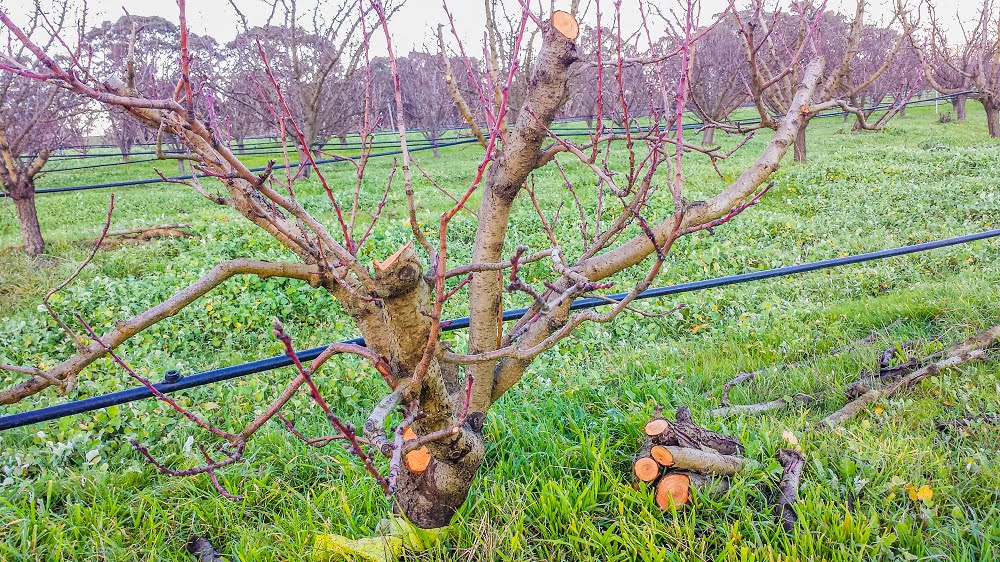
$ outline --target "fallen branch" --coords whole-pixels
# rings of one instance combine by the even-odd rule
[[[983,415],[969,416],[944,422],[940,422],[936,424],[936,428],[943,431],[949,429],[979,424],[986,425],[996,425],[1000,424],[1000,414],[981,414]]]
[[[954,368],[971,362],[980,360],[987,356],[988,349],[995,344],[1000,334],[1000,324],[973,336],[941,353],[944,358],[910,373],[896,382],[880,389],[871,389],[849,402],[842,408],[826,417],[817,424],[817,428],[832,428],[842,425],[856,415],[866,406],[875,402],[884,397],[890,396],[902,390],[911,388],[926,378],[937,375],[943,370]]]
[[[646,424],[644,430],[654,444],[668,446],[677,445],[690,448],[705,450],[709,449],[725,455],[742,455],[744,451],[743,445],[736,439],[709,430],[698,425],[693,421],[690,409],[684,405],[677,409],[674,421],[657,418]]]
[[[753,404],[741,405],[733,405],[717,408],[711,411],[712,415],[718,417],[728,417],[741,414],[746,415],[756,415],[768,412],[786,409],[797,403],[804,404],[808,404],[815,400],[815,396],[803,394],[797,394],[790,397],[784,397],[776,400]]]
[[[148,241],[161,238],[176,238],[193,237],[196,235],[186,230],[191,228],[191,224],[166,224],[160,225],[108,232],[103,243],[109,243],[113,241],[121,242],[130,241]]]
[[[778,460],[783,468],[783,474],[779,486],[779,493],[777,498],[775,511],[786,531],[790,532],[794,529],[797,518],[794,507],[798,497],[798,491],[801,479],[801,474],[804,467],[805,459],[801,452],[791,449],[780,449],[777,454]]]
[[[772,365],[750,372],[741,373],[723,385],[719,402],[722,407],[729,406],[729,395],[732,388],[744,382],[754,379],[761,374],[781,367],[786,368],[794,368],[815,361],[817,357],[812,357],[780,365]],[[881,335],[885,335],[894,327],[901,323],[903,319],[898,319],[879,330],[873,330],[866,336],[842,346],[833,349],[826,353],[826,357],[833,357],[854,348],[872,343]]]

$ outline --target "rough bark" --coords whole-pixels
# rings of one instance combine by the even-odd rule
[[[42,234],[35,204],[35,189],[32,181],[11,191],[10,196],[14,201],[25,251],[28,255],[35,256],[43,254],[45,250],[45,244]]]
[[[958,94],[952,100],[952,106],[956,116],[956,121],[966,121],[966,108],[967,94]]]
[[[702,145],[705,146],[711,146],[714,141],[715,127],[711,127],[704,130],[703,134]]]
[[[794,153],[794,161],[800,163],[806,163],[806,128],[807,120],[797,132],[794,139],[793,151]]]
[[[418,473],[411,472],[404,464],[402,468],[395,497],[397,502],[397,510],[418,526],[425,529],[444,527],[449,524],[455,513],[465,501],[485,454],[485,444],[480,431],[475,431],[476,438],[468,438],[469,432],[437,442],[439,446],[431,448],[432,458],[426,470]]]
[[[805,461],[804,456],[798,451],[790,449],[780,449],[778,453],[778,459],[783,469],[783,474],[779,486],[775,509],[776,513],[781,520],[782,525],[785,530],[791,532],[794,528],[798,517],[793,507],[797,500],[802,471]]]

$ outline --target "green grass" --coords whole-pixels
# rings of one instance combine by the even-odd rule
[[[674,300],[642,303],[648,311],[686,303],[683,313],[659,320],[630,316],[612,325],[589,326],[539,359],[487,418],[488,455],[479,480],[446,541],[422,560],[997,560],[1000,556],[1000,441],[990,427],[945,434],[934,429],[935,421],[1000,409],[997,360],[945,373],[855,419],[842,432],[814,435],[806,429],[845,400],[836,393],[808,408],[722,421],[709,418],[710,393],[740,371],[816,357],[800,366],[776,369],[732,392],[737,404],[844,385],[889,345],[940,336],[942,346],[1000,320],[998,241],[985,241],[907,257],[682,295]],[[191,560],[182,545],[191,534],[209,536],[221,550],[241,560],[302,560],[318,532],[367,536],[390,507],[361,466],[340,449],[310,450],[273,423],[253,439],[245,462],[223,472],[222,482],[246,499],[233,502],[220,498],[205,478],[178,479],[156,474],[125,442],[134,435],[179,467],[199,460],[184,444],[199,432],[156,402],[146,401],[0,434],[0,560]],[[658,284],[675,283],[868,251],[994,228],[1000,223],[1000,142],[986,138],[983,116],[973,110],[967,123],[939,124],[930,108],[914,110],[884,132],[851,135],[839,119],[818,120],[809,128],[809,164],[786,161],[764,201],[716,233],[691,236],[677,245]],[[78,312],[102,327],[163,299],[221,259],[242,256],[282,260],[286,252],[244,222],[178,185],[116,189],[115,229],[169,222],[191,223],[199,238],[162,241],[103,252],[56,304],[64,312]],[[141,373],[157,378],[169,367],[191,372],[278,354],[268,323],[279,315],[302,348],[356,335],[335,301],[295,282],[237,278],[121,348]],[[10,249],[0,255],[0,362],[49,365],[70,354],[70,345],[38,305],[45,291],[63,279],[88,252],[79,241],[97,236],[106,214],[109,191],[39,196],[39,211],[52,256],[41,265]],[[644,423],[655,405],[691,405],[699,422],[742,439],[753,462],[722,498],[699,497],[691,508],[664,516],[647,492],[632,489],[628,471]],[[235,429],[292,374],[284,370],[186,392],[180,401]],[[785,430],[795,432],[807,456],[797,529],[786,535],[771,515],[770,498],[781,472],[773,457]],[[382,391],[377,378],[356,361],[344,360],[329,367],[320,381],[341,417],[362,420]],[[453,192],[469,184],[480,149],[466,146],[416,154],[422,166]],[[9,413],[134,386],[120,370],[103,360],[86,372],[72,398],[46,394],[0,412]],[[564,203],[556,229],[567,248],[579,247],[575,213],[556,173],[539,172],[535,185],[550,219]],[[386,256],[408,236],[401,196],[393,196],[365,258]],[[47,175],[39,188],[153,176],[149,164]],[[530,201],[520,199],[511,226],[510,246],[544,244]],[[686,172],[692,199],[725,185],[705,162],[691,157]],[[289,416],[308,434],[324,433],[324,418],[304,399],[292,403]],[[455,264],[467,255],[476,223],[463,213],[453,226]],[[421,224],[432,225],[446,204],[420,179]],[[902,319],[876,343],[830,358],[822,353]],[[764,134],[720,167],[727,177],[736,175],[767,141]],[[315,180],[300,189],[300,200],[327,220],[330,206]],[[373,205],[388,175],[388,160],[373,161],[364,203]],[[0,205],[0,248],[18,244],[13,208]],[[343,165],[325,166],[332,185],[348,185],[352,172]],[[929,503],[909,500],[906,484],[933,488]],[[565,159],[569,175],[587,187],[587,170]],[[17,377],[1,374],[0,383],[10,386]],[[465,314],[457,301],[447,315]],[[545,274],[540,264],[526,275]]]

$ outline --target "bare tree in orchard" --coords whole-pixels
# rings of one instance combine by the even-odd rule
[[[862,122],[867,122],[875,128],[879,128],[897,114],[905,116],[906,103],[924,84],[919,57],[913,49],[908,47],[901,48],[886,69],[873,81],[868,80],[869,76],[875,75],[883,63],[882,58],[884,53],[891,51],[900,39],[899,33],[893,28],[867,24],[862,30],[857,62],[853,65],[852,72],[846,79],[847,87],[854,92],[850,103],[861,109],[865,121],[854,114],[853,132],[862,131]],[[845,113],[845,118],[853,117],[851,113]]]
[[[691,0],[680,5],[669,31],[642,20],[649,51],[630,64],[650,64],[657,79],[658,111],[642,131],[594,131],[589,139],[573,142],[554,133],[550,126],[569,96],[567,80],[572,67],[579,63],[578,22],[571,13],[556,11],[542,16],[525,9],[519,16],[518,45],[532,28],[540,40],[516,119],[507,120],[514,70],[501,75],[500,102],[483,133],[487,149],[466,182],[434,182],[455,202],[425,234],[417,222],[418,194],[413,184],[407,141],[407,91],[402,89],[385,7],[379,0],[356,3],[350,21],[378,27],[388,46],[401,157],[385,186],[375,186],[380,203],[373,209],[359,209],[359,194],[370,186],[360,165],[356,182],[330,186],[320,167],[312,167],[328,198],[323,207],[308,211],[295,196],[294,175],[253,172],[231,151],[193,103],[183,0],[179,0],[181,21],[178,55],[180,80],[169,96],[152,100],[96,80],[72,61],[57,61],[0,10],[0,20],[34,55],[41,66],[6,59],[2,67],[24,79],[43,79],[79,95],[124,110],[152,130],[163,128],[180,138],[203,174],[215,177],[225,194],[216,197],[192,179],[189,185],[274,238],[287,250],[288,262],[268,262],[247,258],[224,261],[159,305],[100,330],[87,323],[84,310],[76,317],[91,340],[76,355],[44,371],[32,366],[0,366],[27,378],[0,392],[0,404],[14,403],[52,387],[66,387],[98,359],[109,358],[149,388],[154,387],[131,368],[121,348],[132,336],[178,312],[236,275],[295,278],[335,297],[365,339],[365,345],[332,344],[308,365],[298,362],[288,330],[276,319],[273,330],[295,367],[295,378],[243,428],[235,432],[220,428],[154,390],[159,398],[210,434],[215,443],[204,447],[205,465],[182,469],[163,465],[143,444],[134,446],[163,473],[179,475],[207,474],[222,494],[231,497],[214,474],[241,459],[251,437],[272,418],[284,420],[281,409],[302,391],[324,411],[333,433],[312,444],[341,442],[358,457],[392,501],[395,510],[423,529],[446,526],[467,496],[487,452],[483,427],[491,407],[521,380],[534,360],[588,322],[610,322],[626,313],[651,314],[635,308],[633,300],[663,273],[669,253],[678,239],[729,224],[769,191],[769,180],[816,105],[836,106],[839,100],[820,97],[821,82],[827,74],[824,55],[804,49],[804,63],[795,65],[794,93],[781,115],[764,114],[775,133],[734,181],[721,181],[712,195],[697,201],[687,192],[682,165],[687,152],[720,159],[727,156],[688,138],[680,124],[689,106],[688,91],[693,47],[709,27],[698,21],[699,6]],[[370,398],[373,409],[359,432],[333,412],[324,397],[323,365],[341,353],[359,357],[386,383],[385,395]],[[399,191],[413,238],[390,256],[370,261],[366,244],[390,195]],[[259,68],[272,82],[277,119],[301,140],[305,135],[290,106],[293,86],[274,73],[266,47]],[[507,235],[516,203],[535,213],[545,243],[529,249]],[[468,344],[452,346],[442,341],[441,322],[445,304],[469,310]],[[538,193],[562,198],[579,224],[579,241],[560,239],[555,210],[539,205]],[[579,297],[604,295],[613,288],[626,296],[609,300],[605,310],[573,311],[570,305]],[[547,167],[557,172],[571,166],[591,176],[576,184],[564,173],[555,182],[533,172]],[[467,240],[455,224],[475,212],[470,258],[456,258]],[[528,310],[505,323],[504,311],[524,303]],[[627,164],[611,170],[612,151],[626,154]],[[601,73],[595,87],[599,90],[622,74]],[[664,76],[658,63],[670,60],[677,76]],[[665,49],[660,38],[673,32],[677,42]],[[329,227],[315,217],[333,209]],[[371,127],[362,127],[363,140],[370,138]]]
[[[159,16],[138,16],[126,15],[113,22],[106,21],[87,32],[86,43],[94,55],[90,70],[96,76],[122,81],[127,88],[147,97],[159,97],[167,95],[177,80],[175,50],[179,35],[177,25]],[[148,130],[118,108],[111,108],[107,113],[110,123],[109,132],[126,162],[135,145],[156,142],[157,132]],[[215,41],[210,37],[191,35],[190,42],[192,55],[204,68],[213,68],[218,54]],[[124,76],[115,75],[124,68]]]
[[[6,72],[0,79],[0,190],[15,206],[25,251],[29,255],[40,255],[46,251],[35,203],[35,181],[55,149],[64,144],[79,144],[81,138],[78,120],[82,117],[82,103],[78,97],[70,96],[62,89],[41,81],[20,79]],[[44,12],[39,7],[22,33],[27,37],[49,36],[44,44],[48,49],[53,45],[54,35],[74,25],[74,14],[66,1]],[[33,55],[19,42],[17,46],[0,56],[0,65],[22,65],[28,72],[36,67]],[[79,56],[81,52],[75,51],[67,56]]]
[[[438,143],[444,132],[464,122],[449,91],[449,87],[444,77],[446,73],[441,66],[441,58],[432,54],[415,51],[395,61],[401,88],[407,94],[403,103],[404,118],[409,125],[417,127],[426,140],[432,144],[434,157],[439,157]],[[389,85],[389,92],[392,92],[392,80],[391,67],[387,65],[388,74],[383,78]]]
[[[825,9],[825,2],[812,10],[808,4],[794,4],[792,13],[768,9],[763,0],[753,0],[751,9],[738,12],[736,18],[741,31],[744,53],[750,69],[750,94],[761,120],[761,127],[774,128],[779,124],[777,117],[796,110],[792,104],[803,76],[813,64],[823,66],[822,79],[813,94],[794,141],[794,157],[797,162],[806,162],[806,127],[811,120],[822,112],[837,109],[859,116],[861,129],[878,129],[886,122],[869,123],[864,117],[864,112],[850,101],[880,77],[890,66],[894,58],[907,41],[912,29],[898,8],[894,18],[902,23],[896,40],[884,53],[872,53],[877,59],[875,65],[866,60],[863,72],[860,57],[863,36],[866,0],[857,0],[855,14],[849,17]],[[734,127],[719,127],[730,131]]]
[[[936,90],[946,95],[956,95],[955,108],[960,120],[965,118],[965,99],[973,99],[980,102],[985,110],[989,135],[1000,139],[1000,5],[993,0],[983,0],[975,21],[966,23],[962,26],[964,45],[955,47],[949,45],[941,23],[932,4],[928,3],[928,32],[922,43],[914,38],[914,46],[920,50],[926,81]]]
[[[749,101],[748,87],[749,79],[746,73],[746,67],[733,62],[739,61],[743,54],[743,44],[740,38],[738,25],[734,17],[730,16],[705,34],[696,44],[692,61],[690,92],[692,112],[705,123],[724,122],[734,110]],[[714,141],[715,127],[709,126],[704,129],[703,144],[709,147]]]
[[[320,149],[332,135],[345,142],[347,133],[356,126],[360,114],[364,111],[363,94],[358,86],[366,80],[360,71],[363,67],[365,38],[372,32],[371,23],[360,20],[356,0],[339,0],[335,3],[319,2],[310,10],[300,11],[297,0],[286,0],[273,2],[272,20],[260,28],[245,28],[229,46],[244,52],[239,56],[245,60],[258,59],[258,41],[271,58],[273,74],[286,86],[286,104],[300,127],[302,138],[289,134],[298,144],[299,162],[309,161],[309,151]],[[253,100],[244,103],[255,103],[261,95],[271,96],[256,86],[252,94]],[[387,6],[387,17],[391,17],[402,3]],[[267,80],[257,69],[256,81],[266,87]]]

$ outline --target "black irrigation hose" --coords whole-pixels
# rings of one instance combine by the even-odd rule
[[[1000,228],[982,232],[908,246],[772,269],[654,288],[639,294],[635,299],[648,299],[785,276],[916,253],[1000,236]],[[144,386],[25,412],[0,417],[0,430],[6,430],[153,397],[152,393]],[[233,366],[198,373],[155,384],[155,388],[163,393],[169,393],[272,370],[291,365],[289,358],[282,355]],[[570,307],[573,311],[610,305],[608,300],[596,298],[581,298],[574,301]],[[449,331],[468,328],[469,317],[442,322],[441,331]],[[297,352],[300,361],[312,361],[328,346],[320,346]],[[528,309],[521,308],[503,312],[503,320],[508,321],[519,319]],[[354,338],[340,343],[364,345],[364,338]],[[627,294],[619,293],[605,298],[616,300],[624,298]]]
[[[154,162],[158,161],[163,162],[168,160],[155,157],[151,158],[131,159],[127,161],[120,161],[59,168],[43,169],[40,173],[52,173],[105,167],[126,166],[132,164]],[[250,150],[241,150],[237,149],[232,151],[235,156],[281,156],[283,153],[274,149]],[[407,143],[411,150],[418,148],[431,147],[435,144],[439,147],[444,146],[443,143],[454,139],[438,139],[436,143],[425,142]],[[79,160],[91,158],[120,157],[119,153],[91,155],[84,158],[75,158]],[[360,150],[360,145],[352,147],[338,147],[337,150]],[[179,155],[185,153],[168,150],[167,155]],[[389,142],[379,146],[399,146],[398,142],[394,143]],[[131,153],[130,156],[134,156],[139,153]]]
[[[342,150],[360,150],[364,147],[377,148],[382,148],[399,145],[398,141],[389,140],[385,141],[377,141],[365,144],[357,143],[342,144],[329,142],[314,146],[314,150],[320,150],[326,147]],[[279,143],[272,144],[258,144],[241,147],[237,146],[229,146],[230,150],[237,155],[249,155],[272,154],[280,151],[283,145]],[[127,155],[119,150],[118,152],[90,152],[86,154],[72,154],[64,153],[51,155],[48,159],[52,161],[61,160],[82,160],[99,158],[122,157]],[[127,157],[155,155],[157,151],[129,151]],[[409,144],[417,146],[424,144],[434,144],[426,139],[411,139]],[[184,152],[172,149],[168,149],[163,152],[168,155],[185,154]],[[437,137],[437,143],[453,140],[460,137]],[[289,144],[289,149],[295,150],[295,145]],[[121,164],[127,164],[132,162],[121,162]]]

